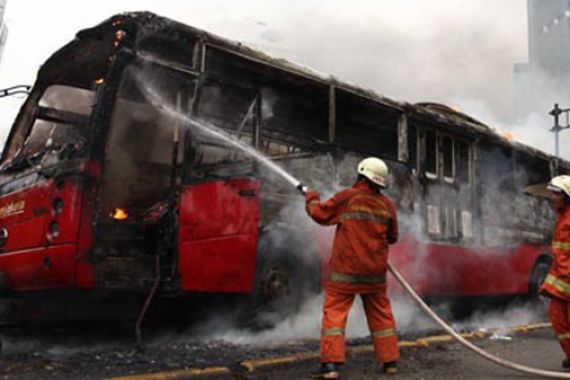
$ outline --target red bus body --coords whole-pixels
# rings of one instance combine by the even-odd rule
[[[256,162],[188,126],[188,121],[158,107],[140,83],[166,91],[159,96],[179,114],[201,117],[204,125],[212,124],[252,145],[304,180],[319,179],[332,173],[335,190],[348,186],[354,178],[354,162],[369,154],[387,158],[395,177],[391,195],[408,227],[402,228],[401,241],[391,248],[391,260],[423,295],[453,297],[528,294],[549,264],[548,231],[553,226],[552,213],[543,210],[537,230],[528,216],[547,207],[544,201],[523,197],[521,189],[513,188],[524,204],[516,212],[529,211],[506,228],[495,204],[503,192],[488,190],[490,183],[478,178],[486,173],[484,161],[520,163],[501,171],[515,176],[500,185],[509,190],[516,184],[541,181],[570,168],[569,164],[519,144],[512,144],[468,116],[433,106],[399,103],[364,90],[323,77],[198,30],[146,13],[117,16],[96,27],[79,33],[77,39],[58,52],[40,70],[37,83],[14,124],[2,156],[0,180],[0,284],[5,295],[40,293],[47,297],[56,290],[76,290],[91,293],[127,292],[146,294],[159,272],[162,294],[177,296],[193,293],[262,294],[268,300],[281,292],[284,283],[290,288],[325,279],[334,228],[323,229],[307,222],[298,193]],[[421,234],[413,232],[414,218],[422,219]],[[495,151],[507,154],[506,159],[489,159]],[[538,166],[524,167],[526,158],[536,160]],[[112,217],[119,209],[126,215],[120,219]],[[319,190],[319,181],[309,184]],[[496,232],[499,244],[491,242]],[[546,174],[537,167],[549,167]],[[382,130],[369,123],[377,121]]]

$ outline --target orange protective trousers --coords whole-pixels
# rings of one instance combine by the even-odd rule
[[[324,304],[320,356],[321,363],[345,363],[346,358],[345,349],[345,330],[348,314],[353,304],[356,293],[340,292],[329,288],[326,293]],[[394,319],[385,285],[380,291],[360,294],[363,304],[368,324],[373,340],[377,361],[383,363],[399,360],[399,351]]]
[[[561,347],[567,358],[570,358],[570,302],[556,297],[551,297],[548,313],[550,321],[559,341]]]

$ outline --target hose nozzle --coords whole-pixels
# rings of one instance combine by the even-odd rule
[[[299,182],[296,187],[304,196],[308,190],[308,187],[304,185],[300,182]]]

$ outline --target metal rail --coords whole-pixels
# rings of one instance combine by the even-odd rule
[[[14,95],[19,94],[29,94],[31,89],[31,86],[27,85],[17,85],[15,86],[9,87],[4,89],[0,89],[0,98]]]

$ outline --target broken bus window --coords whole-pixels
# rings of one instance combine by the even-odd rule
[[[442,170],[444,179],[449,182],[452,182],[454,178],[454,140],[450,137],[445,135],[440,137],[441,138],[442,154],[442,160],[443,166]]]
[[[426,154],[425,163],[425,173],[427,177],[432,179],[437,178],[438,174],[437,166],[437,142],[436,133],[430,130],[426,130],[425,135],[425,156]]]

